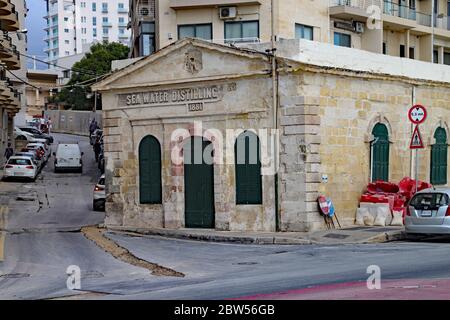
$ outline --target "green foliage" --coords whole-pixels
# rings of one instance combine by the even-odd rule
[[[128,58],[129,48],[119,43],[111,43],[105,42],[92,45],[91,50],[78,62],[72,67],[72,75],[70,80],[67,85],[68,87],[62,89],[55,97],[55,102],[62,104],[75,110],[92,110],[94,105],[94,97],[87,98],[91,93],[90,85],[95,84],[94,78],[107,74],[111,71],[111,62],[114,60],[120,60]],[[90,86],[83,86],[84,82]],[[99,105],[96,108],[101,109]]]

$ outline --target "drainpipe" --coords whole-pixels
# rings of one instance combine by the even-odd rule
[[[275,9],[274,11],[275,0],[271,0],[271,47],[272,73],[272,85],[273,117],[273,129],[278,130],[278,74],[277,70],[276,49],[275,36],[276,38],[275,29]],[[280,231],[279,205],[278,178],[278,163],[277,159],[279,155],[274,155],[274,167],[276,171],[274,175],[274,187],[275,205],[275,227],[276,231]],[[275,141],[275,146],[278,147],[280,141]],[[274,150],[278,150],[278,148],[274,148]]]

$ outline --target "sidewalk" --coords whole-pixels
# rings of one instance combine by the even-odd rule
[[[109,231],[137,235],[145,235],[160,236],[170,238],[194,240],[217,242],[222,242],[246,244],[274,244],[285,245],[328,244],[326,245],[341,244],[370,243],[379,243],[405,239],[404,227],[361,227],[355,226],[342,229],[336,229],[312,232],[244,232],[220,231],[209,229],[151,229],[137,228],[117,227],[109,228]]]

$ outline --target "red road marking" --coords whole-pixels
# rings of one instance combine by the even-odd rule
[[[368,290],[365,281],[359,282],[350,282],[326,285],[322,285],[309,288],[305,288],[268,294],[259,294],[245,297],[241,297],[233,300],[349,300],[424,300],[435,299],[446,300],[450,300],[450,279],[408,279],[404,280],[391,280],[381,281],[381,289]]]

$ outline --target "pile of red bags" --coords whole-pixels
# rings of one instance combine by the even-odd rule
[[[405,206],[415,193],[415,187],[416,181],[408,177],[404,177],[398,184],[382,181],[378,181],[371,183],[367,186],[367,191],[360,197],[360,202],[377,203],[388,203],[391,210],[404,211]],[[432,187],[432,185],[423,181],[419,181],[418,186],[418,191]]]

